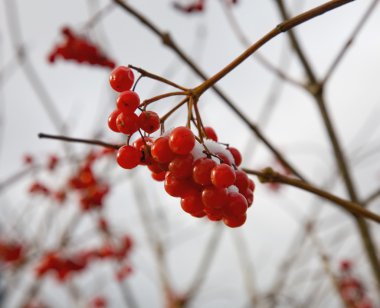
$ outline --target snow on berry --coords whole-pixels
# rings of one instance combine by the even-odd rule
[[[161,127],[161,133],[154,136],[161,126],[160,118],[156,112],[146,110],[147,105],[138,106],[139,96],[131,89],[134,80],[132,71],[127,67],[118,67],[111,73],[110,84],[114,90],[121,93],[116,102],[116,108],[111,114],[108,120],[108,125],[112,131],[127,134],[127,143],[120,148],[117,154],[117,162],[122,168],[133,169],[139,165],[146,166],[151,173],[151,177],[155,180],[163,183],[163,188],[169,196],[180,198],[180,206],[185,212],[197,218],[206,217],[211,221],[223,221],[226,226],[233,228],[241,226],[245,223],[247,210],[253,202],[254,183],[243,170],[238,168],[242,161],[242,156],[237,149],[218,142],[217,133],[210,127],[206,127],[200,132],[198,126],[194,131],[189,126],[179,126],[165,130]],[[135,134],[138,138],[134,138]]]

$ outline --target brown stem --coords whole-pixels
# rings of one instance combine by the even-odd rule
[[[283,22],[269,32],[259,40],[246,50],[239,56],[229,64],[213,76],[211,77],[195,89],[195,92],[201,94],[216,83],[225,76],[233,70],[244,61],[260,48],[272,39],[283,32],[286,32],[299,25],[307,21],[325,13],[355,0],[331,0],[324,4],[307,11],[296,16]],[[312,74],[311,68],[307,68],[310,70],[310,74]],[[305,63],[308,63],[305,58]]]
[[[270,71],[282,80],[287,82],[295,86],[303,88],[306,86],[303,83],[297,80],[286,74],[283,68],[277,67],[268,60],[268,59],[258,52],[255,52],[255,59],[257,59],[259,63],[263,65],[268,71]],[[249,47],[251,43],[243,32],[237,20],[228,4],[223,0],[220,1],[223,11],[230,25],[236,36],[240,42],[245,48]]]
[[[380,216],[363,208],[357,203],[343,199],[328,192],[311,185],[298,179],[288,177],[274,171],[270,168],[267,168],[262,171],[251,170],[249,169],[244,169],[245,173],[252,174],[258,176],[260,181],[264,183],[269,182],[273,182],[286,184],[292,186],[297,187],[303,190],[308,191],[325,199],[332,202],[355,215],[357,217],[362,217],[367,218],[373,221],[380,223]]]
[[[288,34],[295,52],[300,60],[302,64],[309,81],[309,91],[317,104],[320,112],[330,141],[332,146],[337,166],[338,166],[341,173],[348,193],[352,202],[361,205],[355,189],[354,183],[343,150],[341,146],[326,106],[326,102],[323,93],[323,84],[318,81],[304,53],[294,32],[289,31]],[[362,217],[355,215],[358,231],[359,231],[366,254],[377,282],[377,287],[380,295],[380,262],[377,256],[376,247],[371,234],[369,227]],[[277,5],[284,20],[288,19],[288,15],[285,9],[283,0],[276,0]]]
[[[57,135],[53,135],[41,133],[39,133],[38,136],[39,138],[43,139],[43,138],[60,140],[62,141],[71,142],[82,143],[96,145],[115,149],[119,149],[122,145],[119,145],[107,143],[99,140],[91,139],[74,138],[65,136]]]
[[[363,204],[367,206],[372,202],[379,197],[380,197],[380,188],[377,189],[368,196],[363,202]]]
[[[187,96],[186,98],[179,102],[174,108],[169,111],[163,116],[162,116],[160,120],[161,124],[163,124],[173,113],[183,105],[188,102],[189,98]]]
[[[373,0],[372,2],[367,9],[357,25],[348,39],[333,61],[326,74],[321,84],[325,84],[337,67],[342,60],[349,49],[349,48],[353,43],[358,34],[363,27],[365,23],[369,18],[369,17],[375,10],[376,5],[379,3],[379,0]]]
[[[208,79],[207,75],[201,70],[179,46],[174,42],[169,33],[161,31],[156,25],[128,4],[121,0],[112,0],[121,7],[121,8],[135,17],[146,27],[162,40],[163,44],[169,48],[174,52],[201,78],[204,80]],[[215,85],[211,87],[215,92],[226,104],[249,128],[268,148],[284,166],[285,166],[295,175],[303,180],[307,179],[288,161],[287,161],[280,151],[276,149],[259,128],[258,126],[251,122],[244,112],[241,111],[232,100]]]
[[[168,92],[170,93],[165,93],[161,95],[156,96],[149,99],[145,100],[141,103],[139,107],[145,107],[152,103],[165,98],[182,95],[186,95],[186,93],[184,92]]]
[[[155,74],[149,72],[141,68],[136,67],[132,65],[129,65],[129,67],[140,73],[143,77],[147,77],[153,79],[171,86],[184,91],[188,91],[189,89],[183,87],[165,78]]]

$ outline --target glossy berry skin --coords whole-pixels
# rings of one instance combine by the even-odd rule
[[[225,212],[226,216],[241,216],[245,214],[247,210],[248,206],[246,198],[241,194],[236,192],[229,192],[228,195],[228,200],[227,204],[225,208]]]
[[[172,151],[177,154],[184,155],[185,155],[191,152],[191,151],[194,147],[195,143],[195,137],[193,133],[190,129],[186,127],[180,126],[181,127],[176,127],[170,134],[169,141],[169,145]]]
[[[160,128],[160,119],[157,113],[152,111],[143,111],[139,116],[138,123],[139,127],[144,131],[149,134],[150,134],[156,131]]]
[[[116,108],[110,115],[108,119],[108,126],[112,131],[116,132],[120,132],[117,126],[116,121],[117,117],[120,115],[121,111],[117,109]]]
[[[184,211],[190,214],[196,214],[200,212],[203,212],[204,207],[202,201],[202,199],[200,193],[193,193],[189,194],[185,197],[181,199],[181,206]]]
[[[226,164],[221,164],[216,166],[212,169],[211,176],[211,180],[212,184],[216,187],[225,188],[230,186],[234,184],[236,177],[235,172],[231,167]]]
[[[234,216],[224,217],[223,220],[224,224],[229,227],[234,228],[242,226],[245,222],[247,217],[246,218],[246,214],[245,214],[241,216]]]
[[[214,221],[219,221],[223,219],[224,215],[223,216],[223,211],[222,209],[216,208],[205,207],[205,209],[204,210],[209,220]]]
[[[193,157],[191,154],[183,155],[179,156],[178,156],[173,160],[170,162],[169,166],[169,170],[175,177],[183,179],[184,178],[188,178],[192,176],[193,166]]]
[[[157,173],[152,172],[151,175],[153,179],[159,182],[161,182],[165,180],[166,175],[166,171],[162,171]]]
[[[116,159],[118,163],[122,168],[127,169],[132,169],[139,165],[140,161],[140,152],[135,148],[131,146],[127,145],[125,145],[118,150]]]
[[[112,71],[110,75],[109,80],[111,86],[115,91],[120,92],[130,90],[134,82],[134,76],[133,72],[130,68],[123,66],[119,66]]]
[[[207,186],[209,187],[204,188],[202,192],[202,200],[204,205],[208,208],[221,209],[226,205],[228,200],[228,196],[227,189],[223,188],[219,188],[212,186]]]
[[[137,93],[133,91],[125,91],[121,93],[120,93],[116,101],[117,109],[121,110],[124,113],[134,113],[138,107],[140,103],[140,101],[139,97]]]
[[[247,189],[247,190],[243,192],[240,192],[243,194],[247,201],[248,205],[249,208],[252,204],[254,200],[254,196],[253,191],[248,188]]]
[[[255,182],[254,184],[253,180],[249,179],[249,185],[248,186],[250,190],[254,192],[255,190]]]
[[[249,179],[247,175],[244,171],[240,170],[236,170],[235,173],[236,177],[234,185],[239,189],[239,192],[243,192],[247,190],[249,185]]]
[[[193,171],[193,175],[192,176],[195,183],[199,184],[204,186],[211,185],[211,172],[213,168],[217,165],[216,162],[209,158],[199,158],[201,159],[197,159],[194,163]]]
[[[192,187],[190,182],[185,179],[179,179],[174,176],[169,172],[166,173],[166,174],[164,186],[166,192],[170,195],[174,197],[185,197],[188,193],[192,191]]]
[[[237,149],[233,147],[229,147],[228,149],[231,153],[234,159],[235,163],[236,166],[240,166],[242,161],[242,157],[241,153]]]
[[[128,135],[132,135],[134,133],[138,130],[138,117],[135,113],[129,114],[121,113],[117,116],[116,121],[116,123],[117,127],[120,132]]]
[[[204,127],[204,131],[207,139],[210,139],[216,142],[218,141],[218,139],[217,135],[215,131],[212,127]]]
[[[152,143],[152,139],[148,137],[144,137],[142,138],[138,138],[138,139],[134,141],[133,146],[140,151],[140,164],[143,165],[147,165],[152,164],[152,158],[150,152],[150,147]]]
[[[153,144],[151,148],[151,154],[154,160],[159,163],[168,163],[174,159],[175,158],[175,154],[174,154],[169,146],[169,138],[167,137],[161,137],[157,139],[156,139]]]

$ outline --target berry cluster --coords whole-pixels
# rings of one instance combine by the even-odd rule
[[[14,264],[22,260],[24,256],[25,250],[25,248],[19,243],[13,242],[15,241],[0,240],[0,265],[1,263],[10,264]]]
[[[341,274],[338,281],[339,285],[339,290],[344,300],[350,307],[361,308],[370,308],[374,307],[371,301],[366,294],[366,290],[361,282],[353,273],[353,263],[349,260],[343,260],[340,264],[340,268]]]
[[[205,7],[205,0],[197,0],[187,5],[183,5],[177,2],[174,2],[173,5],[174,8],[184,13],[192,13],[203,12]],[[232,4],[235,4],[239,1],[237,0],[230,0],[229,2]]]
[[[76,254],[64,256],[60,251],[51,251],[42,256],[42,257],[35,269],[36,275],[40,278],[50,272],[54,273],[58,281],[64,282],[74,274],[81,272],[86,269],[91,261],[98,260],[110,260],[110,259],[118,261],[124,260],[129,254],[133,246],[133,242],[129,236],[124,236],[121,241],[120,245],[115,245],[111,243],[107,242],[99,248],[80,252]],[[127,266],[123,265],[117,274],[119,276],[121,271],[124,279],[131,271],[131,268],[128,269],[128,273],[124,272]],[[118,281],[122,279],[117,276]]]
[[[117,100],[117,109],[112,112],[107,122],[112,131],[128,134],[128,143],[119,148],[116,160],[122,168],[131,169],[141,165],[146,165],[151,172],[153,179],[164,182],[165,191],[171,196],[181,198],[181,206],[184,211],[195,217],[202,217],[206,216],[213,221],[223,221],[228,227],[239,227],[245,223],[247,208],[253,203],[253,193],[255,186],[244,171],[238,168],[242,160],[241,154],[237,149],[223,145],[219,143],[215,132],[210,126],[203,129],[205,140],[197,138],[189,128],[180,126],[173,129],[156,138],[149,135],[160,128],[160,118],[156,113],[143,110],[139,116],[134,113],[138,108],[139,104],[138,95],[130,90],[134,80],[133,73],[128,67],[118,67],[110,74],[110,84],[116,91],[121,92]],[[129,144],[130,137],[138,130],[141,137],[134,141],[133,145]],[[142,131],[146,132],[144,137]]]
[[[61,58],[65,60],[70,60],[75,61],[79,63],[86,63],[92,65],[94,65],[111,68],[111,69],[115,67],[114,61],[110,59],[93,43],[89,39],[80,36],[75,33],[68,27],[64,27],[61,31],[64,37],[64,41],[54,47],[52,51],[49,53],[48,60],[50,63],[54,63],[57,58]]]
[[[32,183],[29,188],[29,193],[35,195],[39,195],[52,198],[55,201],[61,204],[65,201],[69,192],[75,192],[79,197],[79,202],[80,206],[83,211],[88,211],[92,209],[96,209],[102,207],[105,198],[109,191],[109,185],[101,181],[101,179],[94,173],[94,164],[97,160],[114,152],[114,149],[105,149],[98,152],[90,152],[87,156],[82,164],[78,169],[75,174],[68,179],[65,185],[57,190],[50,188],[45,184],[37,180]],[[48,160],[47,169],[52,172],[56,167],[59,161],[58,157],[55,155],[51,155]]]

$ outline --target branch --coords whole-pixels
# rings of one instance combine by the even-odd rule
[[[46,138],[47,139],[54,139],[63,141],[68,142],[72,142],[89,144],[101,146],[115,149],[119,149],[122,145],[119,145],[107,143],[99,140],[92,139],[88,139],[74,138],[65,136],[57,135],[53,135],[41,133],[40,134],[39,132],[38,137],[42,139]]]
[[[270,168],[267,168],[262,171],[258,171],[254,170],[244,169],[245,173],[256,175],[262,183],[271,182],[286,184],[292,186],[297,187],[303,190],[308,191],[325,199],[332,202],[355,215],[357,217],[364,217],[374,221],[380,223],[380,216],[361,207],[359,204],[343,199],[328,192],[320,189],[300,180],[293,178],[288,177],[274,171]]]
[[[162,40],[163,44],[169,48],[191,68],[198,76],[204,80],[208,79],[207,75],[193,62],[190,58],[172,39],[169,33],[161,31],[159,28],[144,16],[122,0],[112,0],[124,10],[135,17],[145,26],[149,29]],[[252,123],[245,113],[238,109],[235,103],[222,92],[219,88],[214,85],[212,88],[215,92],[249,128],[268,148],[276,157],[285,166],[295,175],[303,180],[307,180],[290,162],[286,160],[279,150],[276,149],[268,139],[254,123]]]

